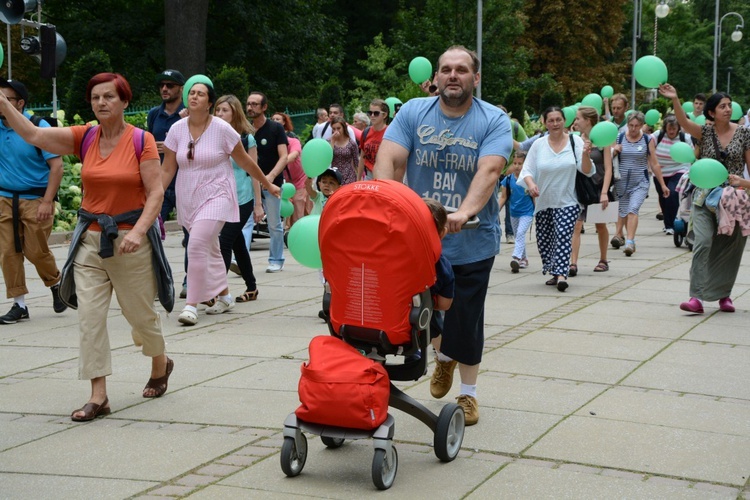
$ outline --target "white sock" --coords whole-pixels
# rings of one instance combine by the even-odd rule
[[[188,305],[185,305],[183,309],[183,311],[190,311],[197,315],[197,307]]]
[[[26,308],[25,299],[25,295],[20,295],[22,296],[14,297],[13,301],[17,304],[22,308]]]
[[[226,304],[231,304],[233,299],[232,298],[231,293],[226,294],[228,295],[222,296],[217,297],[221,300]]]
[[[436,351],[437,360],[443,362],[448,362],[453,361],[452,358],[449,357],[443,354],[442,352]]]
[[[476,390],[477,386],[475,385],[468,385],[461,383],[460,386],[460,395],[467,395],[476,398],[477,391]]]

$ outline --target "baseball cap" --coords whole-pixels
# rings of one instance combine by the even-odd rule
[[[165,70],[157,76],[157,83],[164,81],[172,81],[182,86],[185,84],[185,78],[182,73],[176,70],[167,69]]]
[[[21,99],[28,103],[29,96],[28,91],[23,83],[16,80],[7,80],[0,77],[0,88],[12,88]]]

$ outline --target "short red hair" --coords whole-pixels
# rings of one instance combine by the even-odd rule
[[[119,97],[123,101],[131,101],[133,96],[131,88],[127,80],[122,75],[117,73],[106,72],[97,74],[89,80],[86,90],[86,101],[91,103],[91,94],[93,87],[100,84],[110,82],[114,82],[115,87]]]

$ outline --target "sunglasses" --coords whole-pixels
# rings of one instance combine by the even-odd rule
[[[369,110],[365,113],[369,116],[373,116],[378,117],[382,114],[386,114],[384,112],[378,111],[371,111]]]
[[[160,89],[164,87],[167,87],[167,89],[171,90],[178,86],[178,84],[174,83],[166,82],[162,82],[158,84],[158,88]]]
[[[194,156],[194,149],[195,145],[193,140],[190,140],[190,141],[188,145],[187,159],[189,160],[193,160]]]

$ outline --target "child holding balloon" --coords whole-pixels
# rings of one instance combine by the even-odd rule
[[[330,168],[319,175],[316,182],[317,190],[313,187],[312,178],[308,177],[305,182],[305,187],[310,198],[313,203],[313,208],[310,215],[320,215],[328,198],[342,185],[342,180],[341,175],[336,169]]]

